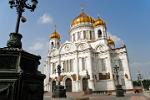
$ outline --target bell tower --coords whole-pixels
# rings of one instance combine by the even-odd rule
[[[107,38],[106,25],[106,24],[99,16],[95,21],[93,25],[94,27],[95,34],[95,38],[96,40],[99,39],[106,39]]]
[[[55,49],[59,49],[60,45],[60,35],[56,30],[56,25],[55,27],[55,31],[54,32],[50,34],[50,38],[49,45],[50,50]]]
[[[112,49],[115,49],[115,42],[114,41],[110,36],[107,40],[107,42],[108,46]]]

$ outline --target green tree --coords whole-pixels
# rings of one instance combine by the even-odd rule
[[[145,90],[149,90],[150,84],[150,80],[143,80],[142,82]],[[141,82],[137,80],[138,81],[133,81],[133,85],[134,87],[139,86],[141,86]]]

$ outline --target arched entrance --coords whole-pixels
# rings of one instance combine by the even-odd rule
[[[72,92],[72,80],[69,78],[67,78],[65,82],[66,90],[68,92]]]
[[[86,91],[88,87],[88,82],[87,78],[83,78],[82,81],[82,85],[83,91]]]
[[[56,81],[52,81],[52,93],[54,90],[56,85]]]

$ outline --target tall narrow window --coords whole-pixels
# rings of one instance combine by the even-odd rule
[[[73,41],[75,41],[75,34],[73,34]]]
[[[122,70],[123,72],[122,60],[120,60],[122,59],[118,60],[118,64],[121,72]]]
[[[55,63],[52,63],[52,67],[53,75],[55,72],[56,67],[55,69]]]
[[[102,33],[101,30],[98,30],[98,38],[102,37]]]
[[[78,37],[78,41],[80,38],[80,32],[77,33]]]
[[[67,60],[66,63],[66,67],[68,68],[66,68],[68,73],[69,71],[70,73],[70,60]]]
[[[54,44],[55,43],[51,42],[51,48],[54,48]]]
[[[92,36],[92,31],[89,31],[90,37],[90,39],[94,38]]]
[[[73,70],[73,59],[70,59],[70,72],[74,71]]]
[[[68,72],[70,72],[70,60],[67,60]]]
[[[54,69],[53,68],[53,63],[51,63],[51,73],[53,74]]]
[[[60,45],[58,41],[57,44],[58,48]]]
[[[125,86],[125,80],[122,78],[121,80],[122,86]]]
[[[65,60],[64,62],[63,60],[63,67],[65,73],[66,71]]]
[[[83,39],[87,38],[86,37],[86,31],[83,31]]]
[[[106,71],[106,60],[105,59],[101,59],[102,61],[102,71]]]
[[[85,70],[85,58],[82,58],[82,70]]]
[[[102,66],[102,62],[100,58],[98,59],[97,68],[98,72],[99,72],[103,71],[101,70]],[[94,60],[93,58],[92,61]]]

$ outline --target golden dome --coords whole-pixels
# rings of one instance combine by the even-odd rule
[[[93,18],[89,16],[85,13],[82,11],[79,16],[74,19],[71,24],[71,26],[74,26],[80,23],[88,22],[93,23],[94,23],[94,19]]]
[[[50,39],[57,38],[55,39],[60,39],[60,34],[59,33],[55,31],[56,32],[54,32],[50,35]]]
[[[100,18],[98,16],[98,19],[96,19],[94,24],[92,25],[95,27],[100,25],[104,25],[105,26],[106,25],[104,21]]]
[[[109,45],[114,45],[115,44],[113,40],[109,37],[107,40],[108,44]]]

